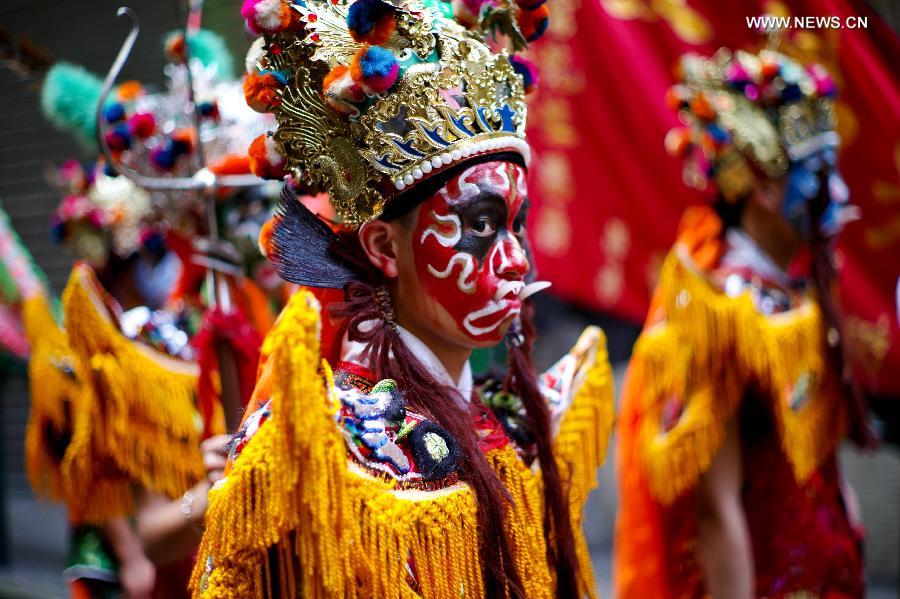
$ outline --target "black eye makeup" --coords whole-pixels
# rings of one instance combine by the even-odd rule
[[[454,210],[460,218],[462,233],[460,241],[456,244],[455,249],[472,254],[479,262],[483,262],[495,240],[498,233],[506,227],[507,208],[504,199],[494,193],[482,193],[463,204],[455,206]]]
[[[529,201],[526,199],[522,204],[516,215],[512,225],[512,231],[515,235],[520,236],[524,235],[527,219],[528,212],[530,205]]]

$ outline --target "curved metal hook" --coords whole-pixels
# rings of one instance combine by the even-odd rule
[[[118,173],[126,177],[142,187],[149,189],[184,189],[193,187],[189,178],[177,178],[162,180],[142,175],[114,158],[106,141],[102,128],[104,107],[117,78],[130,55],[140,31],[140,25],[137,15],[134,10],[129,7],[120,7],[117,11],[117,17],[127,16],[131,23],[131,29],[120,49],[103,82],[95,113],[96,120],[95,131],[101,150],[108,164]]]
[[[210,191],[223,187],[242,188],[257,186],[261,183],[260,179],[252,175],[217,175],[205,168],[201,168],[190,177],[155,177],[143,175],[115,158],[108,145],[102,130],[104,106],[121,71],[130,56],[140,31],[140,25],[136,12],[129,7],[120,7],[117,11],[117,16],[127,16],[131,23],[131,28],[104,80],[95,113],[96,120],[95,131],[100,147],[108,165],[118,173],[131,180],[139,186],[149,190],[187,190]]]

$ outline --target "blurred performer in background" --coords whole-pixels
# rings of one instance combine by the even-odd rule
[[[342,224],[333,226],[311,213],[287,190],[267,246],[281,276],[298,284],[335,290],[338,298],[323,307],[310,292],[296,293],[266,341],[264,374],[257,386],[258,409],[244,421],[226,477],[212,492],[204,539],[193,582],[196,595],[213,597],[456,597],[595,597],[591,565],[580,526],[583,505],[605,451],[612,415],[611,379],[601,331],[588,328],[573,351],[540,379],[533,371],[529,353],[533,338],[527,297],[547,286],[532,279],[524,226],[527,207],[524,85],[515,60],[487,48],[478,32],[468,32],[453,21],[450,4],[360,0],[346,5],[317,0],[294,4],[248,0],[241,10],[251,29],[266,32],[259,80],[276,89],[277,132],[261,140],[273,169],[298,173],[309,187],[327,190]],[[513,37],[517,48],[540,33],[547,12],[503,3],[476,9],[473,21]],[[490,387],[473,385],[468,359],[474,348],[493,346],[505,340],[511,350],[507,380]]]
[[[669,92],[685,127],[671,131],[666,141],[671,152],[685,159],[685,181],[715,192],[715,206],[692,208],[683,217],[679,238],[665,262],[644,331],[636,345],[625,388],[619,425],[621,504],[616,533],[615,579],[619,597],[712,597],[863,596],[861,537],[851,492],[842,482],[835,449],[846,432],[863,445],[873,442],[865,408],[844,361],[842,327],[832,294],[834,271],[832,241],[846,220],[855,216],[836,164],[838,142],[832,109],[835,85],[821,66],[802,67],[781,54],[765,50],[756,55],[723,50],[707,60],[690,54],[681,60],[681,82]]]
[[[244,107],[240,82],[223,79],[231,67],[222,42],[214,34],[201,30],[188,33],[188,45],[180,32],[167,39],[169,89],[151,94],[134,81],[121,84],[104,107],[100,124],[93,118],[102,99],[100,80],[79,67],[62,63],[50,68],[42,84],[42,102],[51,121],[86,139],[98,130],[112,160],[84,167],[76,161],[66,163],[55,178],[65,197],[52,219],[54,234],[79,256],[63,297],[65,331],[58,326],[40,297],[25,304],[25,324],[34,350],[29,373],[34,394],[27,440],[29,473],[36,489],[66,502],[74,533],[68,577],[75,596],[184,597],[193,556],[200,538],[208,487],[220,476],[225,462],[225,397],[234,396],[236,427],[242,397],[245,404],[254,383],[260,340],[273,319],[268,297],[245,275],[243,255],[225,240],[243,238],[265,210],[263,197],[243,197],[222,221],[235,227],[217,240],[207,238],[206,206],[191,189],[144,188],[116,171],[190,177],[202,147],[212,176],[246,173],[253,186],[262,182],[252,176],[245,146],[263,119]],[[211,280],[228,289],[231,311],[209,301]],[[219,190],[216,212],[229,208],[230,191]],[[195,128],[187,98],[195,97],[200,118]],[[221,363],[220,343],[228,343],[233,362]],[[187,64],[186,45],[201,56]]]

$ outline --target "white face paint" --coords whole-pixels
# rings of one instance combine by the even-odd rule
[[[429,264],[428,267],[429,272],[434,276],[442,279],[447,278],[451,275],[456,264],[462,264],[457,280],[457,285],[460,290],[466,293],[473,293],[475,290],[475,281],[469,277],[475,272],[474,257],[469,254],[460,252],[453,255],[450,260],[447,266],[443,271],[439,271]]]
[[[433,236],[443,247],[453,247],[461,240],[461,226],[459,217],[454,214],[440,215],[432,210],[431,213],[432,217],[436,222],[424,230],[419,240],[420,243],[424,243],[429,236]],[[442,233],[440,229],[444,224],[451,225],[452,229],[449,233]]]
[[[520,308],[516,307],[508,311],[505,311],[509,303],[504,299],[499,302],[492,302],[483,308],[472,312],[464,318],[463,325],[468,333],[473,336],[480,336],[494,331],[520,313]],[[501,316],[493,322],[485,326],[477,326],[473,323],[478,320],[497,314]]]

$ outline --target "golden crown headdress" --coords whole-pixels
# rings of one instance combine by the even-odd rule
[[[256,109],[274,111],[278,126],[272,137],[256,140],[250,159],[262,164],[255,171],[276,176],[289,172],[314,189],[327,191],[338,215],[347,223],[358,224],[380,216],[388,201],[407,188],[460,161],[483,154],[509,151],[519,153],[527,163],[530,152],[525,137],[525,86],[533,77],[524,62],[511,58],[505,49],[495,53],[485,42],[484,36],[502,31],[519,47],[546,27],[546,8],[538,4],[522,10],[508,0],[479,7],[478,29],[470,31],[453,20],[449,2],[362,0],[308,0],[298,3],[246,0],[242,12],[251,28],[266,33],[259,55],[249,60],[257,66],[244,83],[248,103]]]
[[[777,178],[784,175],[792,162],[800,161],[823,148],[836,148],[840,141],[835,129],[833,102],[836,90],[833,80],[821,65],[802,66],[778,51],[762,50],[758,55],[740,51],[734,53],[723,48],[710,58],[689,54],[682,57],[679,67],[681,81],[669,90],[667,101],[678,113],[683,126],[670,131],[666,139],[666,145],[671,154],[685,158],[684,178],[686,183],[699,189],[705,189],[710,178],[727,200],[734,200],[748,193],[753,181],[751,164],[768,177]]]

